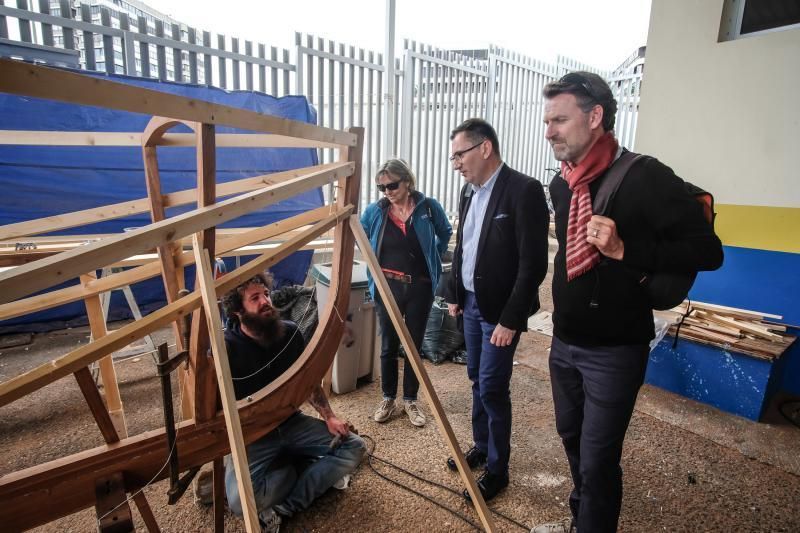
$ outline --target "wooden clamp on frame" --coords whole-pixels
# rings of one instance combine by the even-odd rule
[[[177,368],[180,364],[188,359],[188,350],[182,351],[172,358],[168,357],[168,345],[164,343],[158,346],[158,374],[161,381],[162,396],[169,463],[170,487],[168,491],[168,505],[174,505],[179,500],[191,483],[200,468],[196,467],[192,468],[183,476],[179,478],[179,468],[171,384],[170,379],[170,373]]]

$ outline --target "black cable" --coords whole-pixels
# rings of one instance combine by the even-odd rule
[[[683,325],[685,320],[690,314],[694,310],[691,304],[691,300],[687,298],[687,306],[686,311],[680,318],[679,322],[677,323],[672,348],[674,350],[676,349],[680,333],[681,326]]]
[[[480,525],[453,509],[420,492],[389,477],[383,474],[377,470],[372,462],[373,459],[423,482],[445,490],[463,499],[462,493],[452,488],[434,481],[427,479],[375,455],[374,452],[376,445],[375,441],[368,435],[361,435],[362,438],[367,440],[372,444],[372,448],[367,450],[368,460],[368,464],[373,472],[381,478],[423,498],[457,517],[470,525],[478,531],[484,530]],[[512,523],[525,531],[530,531],[529,527],[487,506],[487,508],[494,514]]]
[[[391,463],[373,454],[376,444],[374,440],[368,435],[361,435],[362,438],[368,440],[372,445],[372,449],[367,451],[368,459],[368,465],[373,472],[381,478],[402,488],[428,501],[450,513],[467,523],[480,532],[482,529],[477,523],[455,510],[450,508],[428,496],[383,474],[376,469],[372,461],[374,459],[406,473],[417,479],[434,484],[436,483],[426,480]],[[457,492],[447,487],[443,487],[448,490],[457,494]]]

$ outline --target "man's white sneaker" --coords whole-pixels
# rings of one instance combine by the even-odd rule
[[[426,421],[426,417],[419,408],[416,401],[405,401],[405,411],[409,419],[414,426],[421,427],[425,425]]]
[[[333,488],[339,490],[345,490],[349,487],[351,476],[348,474],[338,480],[334,483]]]
[[[259,512],[258,516],[261,529],[261,533],[279,533],[281,522],[280,516],[271,508],[267,509],[267,510]]]
[[[377,422],[381,423],[387,421],[391,417],[394,412],[395,408],[395,399],[384,399],[381,403],[378,408],[373,415],[373,419]]]

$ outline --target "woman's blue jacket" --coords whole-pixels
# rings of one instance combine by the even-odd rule
[[[426,260],[432,285],[432,291],[436,289],[442,270],[440,255],[446,251],[452,232],[452,227],[440,203],[432,198],[427,198],[418,190],[411,193],[416,205],[410,219],[410,227],[415,231]],[[376,256],[380,257],[380,249],[388,216],[390,203],[385,197],[367,206],[361,217],[361,223],[368,236],[373,250]],[[371,296],[375,299],[375,282],[368,271],[368,283]]]

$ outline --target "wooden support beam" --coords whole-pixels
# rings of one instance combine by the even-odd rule
[[[258,515],[244,440],[236,402],[227,351],[222,335],[222,325],[217,302],[217,296],[214,285],[213,272],[208,252],[203,245],[201,236],[196,234],[194,244],[195,262],[197,266],[199,287],[208,324],[208,328],[226,425],[242,508],[246,528],[249,533],[256,533],[260,531]]]
[[[88,345],[83,346],[57,359],[26,372],[0,384],[0,407],[13,401],[94,362],[103,356],[121,348],[138,339],[191,312],[201,305],[199,293],[194,292],[134,322],[129,324]],[[287,257],[299,248],[307,241],[326,231],[352,214],[353,206],[346,206],[323,219],[295,238],[286,241],[278,248],[263,254],[217,280],[216,289],[218,294],[224,294],[246,279]]]
[[[162,117],[152,117],[141,137],[144,168],[151,218],[153,222],[161,221],[167,218],[160,178],[156,145],[168,129],[183,123]],[[182,251],[180,243],[174,241],[159,246],[157,250],[166,299],[168,304],[173,302],[177,299],[180,292],[185,286],[184,271],[176,266],[176,262]],[[179,371],[178,378],[181,395],[184,399],[181,403],[181,413],[184,418],[192,418],[193,397],[188,386],[185,373]],[[181,352],[189,348],[184,345],[184,330],[185,324],[180,318],[172,323],[173,336],[175,340],[176,352]],[[197,129],[197,123],[187,123],[190,128]]]
[[[74,375],[99,428],[106,443],[114,443],[120,440],[114,425],[104,403],[102,398],[91,374],[87,367],[84,367],[75,371]]]
[[[167,219],[166,212],[163,202],[157,156],[155,147],[143,146],[143,156],[146,182],[150,207],[151,219],[154,223]],[[176,251],[180,253],[179,249],[171,243],[166,243],[156,247],[162,271],[162,277],[168,302],[172,302],[176,299],[180,289],[174,255]],[[180,333],[179,328],[176,332],[176,338],[180,347]]]
[[[87,146],[140,147],[142,134],[138,132],[78,132],[15,130],[0,130],[0,145],[55,146]],[[338,149],[340,144],[269,134],[252,134],[216,134],[216,145],[221,148],[325,148]],[[195,146],[195,135],[187,133],[167,133],[155,144],[167,147],[184,147]]]
[[[30,250],[37,250],[59,252],[71,249],[95,241],[118,235],[119,231],[102,234],[46,235],[39,235],[27,237],[21,241],[16,240],[10,241],[0,241],[0,254],[10,254],[15,251],[24,251],[16,248],[24,249],[28,245]],[[252,231],[255,227],[226,227],[217,229],[218,239],[223,240],[239,236],[244,233]],[[191,249],[191,237],[184,237],[175,241],[180,243],[182,247]],[[293,216],[307,215],[322,208],[305,211]],[[190,190],[196,193],[196,188]],[[330,206],[322,206],[328,209]],[[291,220],[287,218],[282,220]],[[260,228],[265,226],[257,226]]]
[[[339,162],[352,162],[355,166],[353,174],[349,179],[340,179],[336,186],[336,200],[337,206],[352,205],[358,206],[361,180],[361,163],[363,159],[363,145],[364,129],[360,127],[352,127],[347,130],[355,134],[359,140],[356,147],[342,149],[339,154]],[[337,225],[334,231],[334,245],[333,257],[341,260],[333,262],[331,272],[331,283],[343,284],[345,288],[340,289],[350,293],[352,263],[354,255],[354,248],[355,242],[347,222]],[[330,394],[332,386],[333,362],[332,360],[321,381],[321,385],[325,394]],[[350,303],[346,303],[343,309],[347,309]]]
[[[238,196],[211,206],[205,207],[113,237],[53,256],[0,274],[0,303],[5,303],[73,278],[94,268],[112,263],[130,255],[143,252],[159,245],[238,217],[244,214],[288,198],[308,189],[321,186],[337,176],[337,171],[319,171],[306,176]]]
[[[217,384],[215,380],[214,363],[209,355],[210,341],[207,321],[204,308],[200,307],[194,312],[192,317],[189,356],[190,363],[185,375],[193,416],[197,422],[202,422],[213,417],[218,408],[217,391]],[[197,140],[196,158],[197,162],[197,204],[198,208],[215,204],[216,164],[214,141],[214,125],[202,124],[195,129]],[[215,249],[214,245],[215,229],[211,227],[198,234],[193,235],[193,241],[198,239],[201,247],[207,251],[209,258],[215,258]],[[197,251],[194,252],[198,284],[200,275]],[[198,244],[193,242],[193,248]]]
[[[88,239],[80,242],[55,244],[43,246],[38,250],[33,252],[23,251],[16,251],[0,245],[0,273],[11,268],[55,255],[62,252],[78,248],[98,239]],[[245,245],[239,249],[232,249],[228,250],[229,246],[225,246],[225,252],[219,252],[217,256],[233,257],[241,255],[254,255],[253,249],[263,248],[276,245],[284,239],[292,236],[292,232],[287,232],[286,234],[274,239],[256,239],[252,245]],[[158,256],[156,251],[147,251],[147,252],[130,256],[103,266],[113,268],[121,268],[144,265],[157,260]],[[217,236],[217,243],[224,244],[229,239],[242,236],[242,232],[255,230],[268,231],[269,225],[250,228],[240,228],[236,233],[224,233]],[[302,248],[306,250],[314,250],[332,247],[332,237],[324,238],[309,242]],[[176,240],[173,244],[181,251],[185,248],[184,238]],[[119,235],[119,233],[109,235],[109,237]]]
[[[160,528],[149,504],[143,492],[136,490],[133,495],[132,498],[135,503],[140,514],[146,526],[149,533],[160,533]]]
[[[138,267],[77,285],[0,305],[0,320],[5,320],[80,300],[95,295],[148,279],[158,275],[161,267],[156,261]],[[311,211],[305,212],[290,218],[265,226],[253,229],[241,234],[230,236],[217,244],[218,255],[224,256],[244,246],[298,229],[309,224],[315,223],[330,214],[330,206],[324,206]],[[190,250],[178,257],[178,268],[194,264],[194,256]],[[248,251],[249,255],[265,253],[265,250]]]
[[[96,483],[96,509],[98,520],[98,533],[128,533],[134,530],[131,510],[126,497],[123,476],[121,472],[117,472],[106,478],[99,478]]]
[[[31,236],[128,216],[149,211],[150,203],[148,197],[99,207],[0,226],[0,241],[12,241],[21,237]],[[331,163],[287,171],[256,176],[219,184],[216,190],[220,198],[260,189],[265,186],[274,185],[321,170],[341,170],[349,173],[347,169],[342,169],[342,164]],[[197,190],[194,188],[166,194],[161,197],[165,208],[190,204],[196,201]],[[109,237],[114,235],[104,235]]]
[[[60,251],[45,252],[32,257],[26,254],[11,254],[5,255],[0,252],[0,271],[4,271],[3,267],[15,267],[54,255]],[[141,266],[158,260],[157,253],[134,255],[105,266],[111,268],[125,268]],[[256,255],[271,247],[277,246],[281,240],[277,241],[250,245],[224,253],[217,253],[217,257],[232,257],[252,255]],[[305,244],[301,249],[306,251],[325,250],[330,250],[333,246],[332,236],[329,238],[323,237]],[[78,246],[67,246],[62,251],[72,249]]]
[[[366,262],[381,298],[384,303],[407,356],[425,394],[441,434],[444,438],[457,465],[460,475],[468,490],[483,525],[486,531],[495,531],[493,519],[461,450],[460,446],[437,395],[408,330],[404,320],[381,269],[378,261],[357,216],[351,216],[350,227],[360,250]]]
[[[146,186],[150,205],[151,221],[157,222],[167,218],[163,199],[157,155],[157,149],[152,143],[162,137],[167,128],[176,125],[174,121],[160,117],[154,117],[148,124],[142,137],[142,147]],[[177,299],[180,291],[184,286],[183,279],[183,271],[179,272],[176,266],[176,257],[182,252],[178,244],[171,242],[157,247],[163,283],[167,302],[171,303]],[[180,319],[172,324],[173,333],[177,352],[184,351],[182,325]]]
[[[128,430],[125,424],[125,417],[122,411],[122,403],[119,397],[119,391],[111,355],[107,355],[100,362],[107,360],[111,363],[110,378],[104,373],[101,365],[101,374],[103,378],[106,391],[106,401],[109,405],[108,411],[98,391],[88,367],[81,368],[74,374],[83,395],[102,434],[106,444],[112,444],[128,436]],[[99,297],[95,296],[86,300],[86,308],[93,339],[97,339],[106,335],[105,323]],[[143,492],[135,491],[133,499],[146,526],[149,533],[158,533],[160,529],[150,506]],[[109,488],[104,484],[104,494],[98,494],[97,506],[99,518],[101,508],[109,503],[112,494],[105,493]],[[114,383],[112,388],[116,393],[116,401],[119,405],[118,409],[112,410],[110,406],[109,397],[113,398],[115,394],[109,394],[109,383]],[[111,520],[112,526],[119,517],[116,510],[108,516],[115,517]],[[114,477],[110,483],[122,483],[124,479]],[[121,509],[125,512],[130,513],[130,508],[126,502]],[[96,279],[93,273],[84,277]],[[111,509],[105,509],[102,513],[107,513]]]
[[[63,102],[108,108],[155,116],[169,116],[178,119],[210,124],[224,125],[254,131],[308,139],[346,146],[355,146],[356,136],[341,131],[259,113],[111,81],[106,79],[21,62],[9,59],[0,59],[0,92],[49,99]]]
[[[123,406],[113,361],[112,354],[110,353],[99,360],[100,374],[103,385],[107,410],[117,434],[123,438],[128,435]],[[84,303],[86,308],[92,339],[96,340],[104,337],[107,333],[106,323],[99,296],[93,295],[85,298]],[[94,271],[81,276],[81,282],[85,284],[98,278]]]
[[[214,526],[214,533],[224,533],[224,517],[226,500],[224,478],[224,464],[223,459],[218,458],[213,461],[213,504]]]

